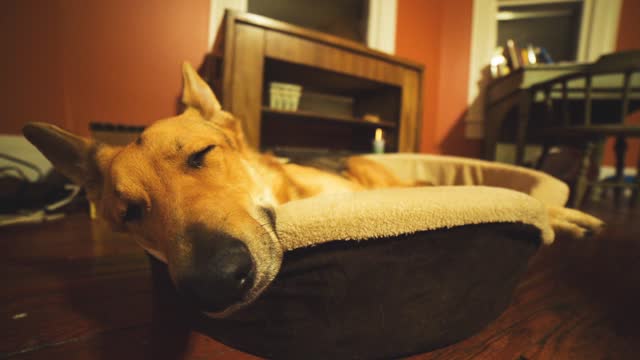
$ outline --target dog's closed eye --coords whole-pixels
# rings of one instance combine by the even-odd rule
[[[132,203],[127,206],[126,210],[122,216],[122,221],[123,223],[127,223],[141,220],[144,212],[143,208],[140,204],[136,204]]]
[[[190,155],[187,160],[187,165],[191,168],[198,169],[203,167],[204,165],[204,161],[207,154],[208,153],[216,147],[215,145],[209,145],[203,149],[196,152]]]

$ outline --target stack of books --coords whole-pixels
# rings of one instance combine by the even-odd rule
[[[546,63],[551,63],[554,61],[544,47],[537,47],[529,44],[525,47],[519,47],[514,40],[507,40],[506,53],[505,55],[512,70],[514,70],[524,66]]]
[[[511,39],[506,42],[506,47],[498,46],[491,61],[491,72],[493,77],[499,77],[507,74],[522,67],[532,65],[553,63],[552,58],[544,47],[539,47],[529,44],[525,47],[519,47],[514,40]]]

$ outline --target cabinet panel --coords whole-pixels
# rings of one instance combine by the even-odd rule
[[[402,94],[399,135],[398,134],[399,141],[398,152],[414,152],[419,151],[419,141],[421,125],[421,111],[420,107],[421,91],[421,73],[410,70],[405,70],[403,75]]]
[[[235,39],[234,44],[232,61],[230,89],[231,94],[229,111],[242,121],[247,142],[255,148],[260,148],[261,108],[263,83],[264,51],[264,30],[250,25],[239,24],[235,27],[234,35]]]
[[[280,60],[312,66],[332,71],[339,72],[385,83],[403,85],[403,74],[405,70],[402,66],[392,64],[385,61],[360,55],[350,51],[274,31],[266,31],[266,37],[265,56]]]

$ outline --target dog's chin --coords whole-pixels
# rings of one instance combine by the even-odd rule
[[[271,283],[279,272],[282,260],[283,252],[278,241],[273,237],[269,243],[267,254],[264,259],[254,256],[254,262],[256,265],[256,275],[253,286],[247,290],[243,297],[238,301],[219,310],[201,312],[208,317],[213,318],[224,318],[230,315],[254,302]],[[162,253],[156,250],[143,246],[144,249],[152,256],[163,263],[168,264],[166,256]],[[260,253],[265,254],[265,252]]]
[[[229,306],[223,310],[217,312],[213,311],[202,311],[201,313],[210,318],[218,319],[225,318],[233,314],[239,310],[243,308],[253,301],[243,301]]]
[[[166,256],[161,252],[150,248],[145,246],[139,242],[138,241],[139,244],[145,251],[158,260],[164,263],[164,264],[168,264],[168,262]]]
[[[245,243],[249,249],[255,268],[253,285],[247,290],[240,300],[225,307],[219,310],[209,311],[202,311],[202,313],[211,318],[223,318],[232,314],[254,302],[269,286],[278,274],[281,266],[283,255],[283,249],[275,233],[272,220],[266,225],[261,225],[260,228],[264,230],[263,234],[255,241]],[[143,242],[138,241],[139,245],[145,249],[151,256],[168,265],[167,257],[164,253],[148,247]],[[257,219],[256,224],[260,223]]]
[[[243,298],[243,299],[235,303],[234,303],[219,311],[203,311],[202,313],[208,317],[213,318],[224,318],[229,316],[233,314],[254,302],[260,295],[269,285],[273,279],[275,275],[270,279],[272,280],[262,281],[262,284],[258,283],[251,288]]]

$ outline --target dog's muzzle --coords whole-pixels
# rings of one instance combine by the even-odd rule
[[[205,238],[199,237],[194,239],[193,256],[191,264],[176,277],[176,286],[188,302],[204,312],[219,312],[236,303],[240,302],[252,286],[255,278],[255,268],[249,251],[246,245],[241,241],[229,236],[216,236],[212,238]]]

